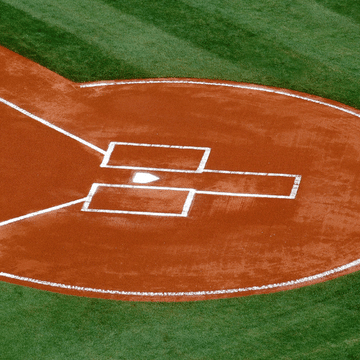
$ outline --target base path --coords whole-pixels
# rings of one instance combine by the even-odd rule
[[[86,84],[73,83],[30,61],[0,47],[0,186],[0,280],[57,292],[82,296],[145,301],[185,301],[246,295],[283,290],[323,281],[360,269],[359,243],[360,239],[360,112],[339,103],[292,91],[232,82],[191,79],[160,79],[98,82]]]

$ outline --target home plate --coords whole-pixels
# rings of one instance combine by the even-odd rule
[[[135,183],[139,183],[144,184],[153,182],[159,180],[159,177],[156,176],[152,174],[143,172],[137,172],[133,177],[132,181]]]

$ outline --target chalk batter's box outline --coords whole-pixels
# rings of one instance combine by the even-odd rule
[[[202,194],[216,195],[233,196],[264,197],[272,198],[295,199],[297,194],[301,179],[301,175],[278,173],[249,172],[237,171],[217,170],[205,169],[206,164],[212,148],[206,147],[185,146],[156,144],[138,143],[120,142],[111,142],[108,147],[107,151],[105,152],[103,160],[100,166],[107,168],[156,171],[187,173],[203,173],[203,172],[239,175],[267,176],[274,177],[294,177],[294,182],[291,191],[289,195],[279,195],[249,194],[225,192],[205,191],[196,190],[197,193]],[[176,169],[166,168],[142,167],[133,166],[109,165],[110,159],[116,145],[127,146],[150,147],[180,149],[189,149],[203,151],[204,153],[197,169],[195,170]]]
[[[211,148],[205,147],[181,146],[156,144],[116,142],[111,142],[105,154],[101,167],[121,169],[143,170],[156,171],[186,173],[201,173],[205,172],[220,173],[234,175],[251,175],[260,176],[283,177],[294,177],[294,182],[291,191],[289,195],[256,194],[257,193],[239,193],[212,191],[207,191],[185,188],[150,186],[131,185],[119,184],[106,184],[94,183],[83,206],[82,211],[104,213],[127,214],[162,216],[183,217],[187,217],[192,203],[194,199],[195,194],[216,195],[221,196],[244,197],[266,198],[289,199],[295,199],[301,179],[300,175],[273,173],[247,172],[204,169],[210,154]],[[183,206],[181,213],[154,212],[144,211],[139,211],[100,209],[91,208],[90,205],[95,194],[99,187],[114,187],[123,188],[156,190],[179,191],[187,191],[188,195]],[[204,153],[196,170],[144,167],[122,165],[108,165],[114,149],[117,145],[122,146],[127,146],[150,147],[180,149],[189,149],[203,151]]]
[[[211,148],[205,147],[183,146],[172,145],[154,144],[140,143],[118,142],[111,142],[106,152],[102,162],[100,166],[106,168],[127,169],[138,170],[159,171],[168,172],[191,173],[199,173],[203,172],[207,161],[210,154]],[[114,150],[115,146],[129,146],[151,148],[164,148],[186,150],[184,149],[202,151],[204,152],[199,164],[196,170],[177,169],[146,167],[133,166],[123,165],[109,165],[109,161]]]
[[[187,217],[191,204],[195,195],[195,189],[185,188],[158,187],[138,185],[107,184],[95,183],[92,186],[86,201],[85,201],[81,211],[95,212],[102,213],[127,214],[142,215],[158,216],[179,217]],[[169,213],[163,212],[135,211],[127,210],[116,210],[100,209],[90,208],[90,204],[97,190],[102,187],[106,187],[135,189],[158,190],[162,190],[180,192],[189,192],[182,207],[181,212],[177,213],[167,212]]]

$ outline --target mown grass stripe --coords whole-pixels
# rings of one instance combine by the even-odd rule
[[[96,79],[122,79],[145,78],[154,76],[153,72],[147,72],[139,66],[133,65],[118,57],[110,52],[106,52],[93,43],[82,40],[79,36],[68,31],[62,29],[58,26],[38,19],[24,11],[18,9],[1,1],[0,4],[0,44],[31,59],[69,79],[80,82],[89,81]]]
[[[125,13],[100,1],[94,1],[91,6],[87,6],[88,2],[84,0],[73,2],[66,0],[60,0],[56,2],[49,0],[35,0],[31,3],[21,0],[9,1],[12,6],[27,12],[43,22],[57,27],[76,36],[90,45],[93,44],[101,49],[106,54],[121,59],[127,63],[140,68],[158,77],[179,76],[185,76],[190,70],[191,74],[189,76],[193,77],[197,74],[200,77],[206,76],[206,73],[214,72],[216,77],[220,77],[223,71],[233,74],[239,73],[239,67],[230,62],[226,62],[203,49],[192,46],[186,41],[166,33],[154,25],[148,24],[134,16]]]
[[[92,59],[91,47],[97,48],[104,58],[109,57],[130,67],[129,73],[120,71],[116,74],[116,65],[111,71],[114,79],[129,78],[139,69],[139,77],[187,77],[227,79],[283,87],[315,94],[360,107],[359,85],[360,81],[359,61],[360,51],[358,46],[360,29],[356,22],[325,7],[312,0],[300,1],[269,2],[244,0],[240,3],[231,1],[224,3],[217,0],[202,1],[194,0],[152,2],[136,0],[130,3],[123,0],[93,1],[89,7],[87,0],[67,1],[35,0],[31,2],[23,0],[4,0],[9,4],[23,10],[48,26],[53,26],[87,44],[89,50],[82,54],[84,59]],[[81,71],[84,78],[79,81],[88,81],[89,77],[78,63],[77,67],[73,62],[74,73]],[[62,65],[52,63],[51,68],[62,74]],[[96,80],[96,67],[92,61],[91,80]],[[98,69],[98,76],[109,79],[104,72]]]

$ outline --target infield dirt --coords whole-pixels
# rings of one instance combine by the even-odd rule
[[[281,290],[325,280],[359,269],[360,139],[359,113],[355,110],[331,101],[291,91],[238,83],[192,79],[162,79],[76,84],[4,48],[0,48],[1,150],[0,271],[3,280],[69,294],[130,300],[163,301],[183,301],[235,296]],[[136,183],[133,178],[141,170],[160,178],[144,187]],[[90,195],[93,184],[100,184],[94,193]],[[42,214],[36,212],[65,205]],[[113,142],[113,153],[107,150]]]

